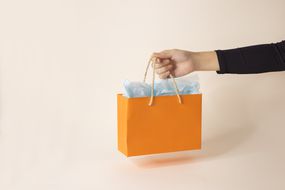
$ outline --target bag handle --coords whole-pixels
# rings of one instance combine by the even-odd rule
[[[148,105],[151,106],[153,104],[154,94],[154,89],[155,73],[155,65],[157,61],[157,58],[153,57],[151,57],[148,62],[147,67],[145,71],[144,78],[143,82],[147,81],[146,80],[147,73],[149,69],[149,67],[152,63],[153,69],[152,83],[151,88],[151,97]],[[171,73],[170,76],[172,80],[176,95],[177,95],[178,101],[181,105],[182,103],[182,101],[178,91],[178,88],[175,80],[173,76],[172,75]]]

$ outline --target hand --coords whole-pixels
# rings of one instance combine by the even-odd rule
[[[206,52],[193,52],[182,50],[177,49],[173,49],[171,50],[167,50],[157,53],[153,53],[152,57],[155,57],[157,61],[155,65],[155,69],[157,74],[158,74],[161,79],[165,79],[169,77],[171,73],[172,77],[180,77],[190,73],[194,71],[206,71],[204,70],[213,71],[217,71],[219,70],[219,66],[217,56],[215,52],[214,51]]]
[[[182,50],[172,49],[174,50],[167,50],[157,53],[153,53],[153,57],[157,58],[157,61],[155,65],[156,73],[158,74],[161,79],[167,79],[171,73],[173,77],[180,77],[194,71],[194,66],[193,62],[191,58],[191,52]]]

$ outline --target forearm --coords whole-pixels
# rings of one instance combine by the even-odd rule
[[[217,73],[221,74],[228,73],[244,74],[259,73],[269,72],[276,71],[285,71],[285,41],[283,41],[278,43],[266,44],[251,46],[239,48],[226,50],[216,50],[217,55],[220,69]]]

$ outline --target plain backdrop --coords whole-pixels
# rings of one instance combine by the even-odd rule
[[[224,49],[282,41],[285,36],[285,0],[279,0],[136,0],[24,0],[0,0],[0,121],[0,190],[50,190],[97,189],[152,190],[193,189],[197,190],[284,189],[285,163],[284,137],[285,131],[284,115],[285,111],[285,73],[281,72],[251,75],[219,75],[214,72],[197,72],[200,80],[203,97],[203,147],[201,151],[188,151],[176,153],[128,158],[117,151],[117,109],[116,94],[122,92],[122,80],[127,79],[134,81],[142,80],[146,63],[152,52],[173,48],[197,51]]]

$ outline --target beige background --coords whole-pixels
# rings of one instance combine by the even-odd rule
[[[0,120],[0,189],[42,190],[103,189],[145,190],[170,189],[220,190],[225,189],[284,189],[285,159],[284,143],[285,79],[284,72],[255,75],[218,75],[214,72],[199,72],[203,95],[203,150],[199,151],[160,155],[127,159],[116,150],[116,94],[122,90],[123,79],[141,80],[148,57],[152,52],[170,48],[177,48],[198,51],[231,48],[261,43],[269,43],[284,40],[285,35],[284,12],[285,0],[187,0],[157,1],[107,0],[91,0],[87,1],[55,0],[44,1],[34,0],[0,0],[0,62],[1,66],[0,81]]]

